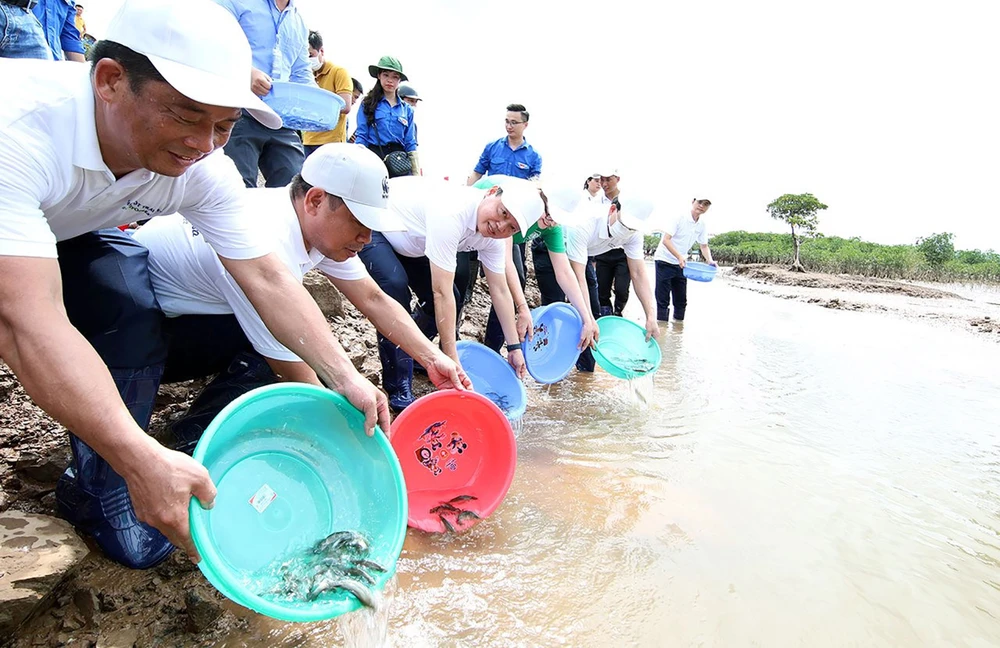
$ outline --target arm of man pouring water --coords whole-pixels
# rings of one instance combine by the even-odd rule
[[[63,303],[59,262],[53,258],[0,256],[0,356],[8,365],[36,404],[93,448],[125,479],[138,518],[160,530],[175,545],[181,548],[196,562],[200,559],[189,535],[188,504],[193,494],[208,509],[213,505],[216,490],[206,469],[186,455],[164,448],[138,426],[123,402],[105,364],[91,345],[69,321]]]
[[[358,372],[330,328],[318,306],[303,286],[299,284],[274,253],[253,259],[237,260],[220,257],[221,261],[251,302],[265,324],[277,340],[304,360],[316,373],[322,382],[331,389],[343,395],[364,414],[367,434],[372,435],[377,423],[384,432],[389,429],[390,417],[386,395]]]

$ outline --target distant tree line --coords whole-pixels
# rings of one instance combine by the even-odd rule
[[[955,250],[952,233],[939,233],[920,239],[913,245],[884,245],[863,241],[858,237],[846,238],[819,235],[801,240],[800,262],[809,270],[836,274],[843,273],[885,278],[982,283],[1000,283],[1000,254],[992,250]],[[714,236],[709,240],[713,257],[723,265],[762,263],[785,265],[793,263],[795,250],[792,234],[760,233],[733,231]]]

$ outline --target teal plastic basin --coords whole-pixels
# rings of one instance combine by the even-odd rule
[[[388,568],[385,574],[374,574],[377,590],[392,576],[403,543],[407,521],[406,491],[399,462],[386,436],[377,427],[373,438],[364,434],[364,416],[341,395],[320,387],[296,383],[284,383],[258,388],[234,400],[212,421],[195,449],[193,457],[207,467],[218,491],[214,507],[207,511],[193,498],[190,507],[192,538],[202,557],[199,567],[209,582],[230,599],[261,614],[287,621],[312,621],[329,619],[362,607],[356,598],[340,589],[312,601],[275,599],[262,594],[269,579],[275,578],[275,565],[301,553],[334,531],[353,530],[361,533],[371,542],[367,558]]]
[[[662,359],[661,349],[655,339],[645,340],[645,329],[637,323],[618,316],[605,316],[597,320],[600,333],[598,342],[593,351],[594,359],[603,369],[617,378],[632,379],[655,372],[659,367]]]

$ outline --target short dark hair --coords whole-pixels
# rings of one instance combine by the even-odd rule
[[[529,121],[529,114],[526,109],[524,105],[520,104],[511,104],[506,107],[507,112],[520,112],[522,117],[525,122]]]
[[[364,89],[361,83],[358,79],[352,77],[353,87],[354,91],[361,93],[364,93]]]
[[[134,93],[138,93],[147,82],[155,82],[168,83],[155,67],[148,57],[114,41],[101,40],[96,43],[91,51],[90,56],[92,71],[101,59],[112,59],[121,65],[128,77],[130,90]]]
[[[294,175],[290,185],[290,198],[295,199],[305,198],[306,193],[314,187],[302,178],[301,173]],[[327,195],[330,209],[333,210],[339,209],[340,205],[344,204],[343,199],[339,197],[323,190]]]
[[[308,43],[310,47],[317,51],[323,47],[323,41],[322,37],[319,32],[314,30],[310,30],[308,34]]]

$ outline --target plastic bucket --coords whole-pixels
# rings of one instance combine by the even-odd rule
[[[606,371],[616,377],[624,379],[632,379],[654,372],[659,368],[662,358],[660,347],[654,339],[645,340],[645,329],[633,321],[617,316],[605,316],[597,320],[600,333],[598,342],[593,352],[596,362]]]
[[[580,352],[578,346],[583,326],[583,320],[575,308],[568,303],[557,302],[537,308],[532,311],[533,330],[531,339],[523,343],[526,366],[529,373],[536,381],[546,384],[555,383],[566,377],[575,365]]]
[[[341,97],[334,93],[315,86],[289,82],[273,81],[271,91],[261,99],[281,117],[284,127],[302,131],[326,131],[334,129],[339,121],[345,102]]]
[[[403,411],[391,425],[391,441],[400,462],[407,489],[409,525],[420,530],[437,533],[449,531],[442,518],[456,530],[465,530],[492,514],[504,499],[512,481],[516,465],[516,444],[509,421],[495,404],[485,397],[470,391],[446,390],[422,396]],[[475,516],[460,514],[441,507],[456,498],[461,498],[448,506],[473,512]]]
[[[460,340],[456,346],[460,363],[473,383],[473,390],[491,400],[511,420],[521,418],[526,410],[527,400],[527,393],[524,385],[507,361],[496,352],[482,344],[467,340]]]
[[[689,279],[702,282],[710,282],[715,276],[717,271],[716,267],[706,263],[696,262],[687,262],[683,270],[684,276]]]
[[[209,582],[227,597],[259,613],[286,621],[313,621],[332,618],[362,606],[354,596],[342,590],[331,591],[315,601],[297,600],[288,601],[260,595],[275,563],[300,554],[334,531],[359,531],[371,543],[367,558],[387,568],[387,573],[373,574],[379,590],[393,574],[405,535],[407,512],[402,470],[386,436],[377,428],[373,438],[364,434],[364,416],[341,395],[320,387],[296,383],[283,383],[255,389],[232,401],[210,424],[195,449],[194,458],[206,466],[219,491],[213,509],[206,510],[193,498],[190,507],[192,538],[202,557],[199,567]]]

